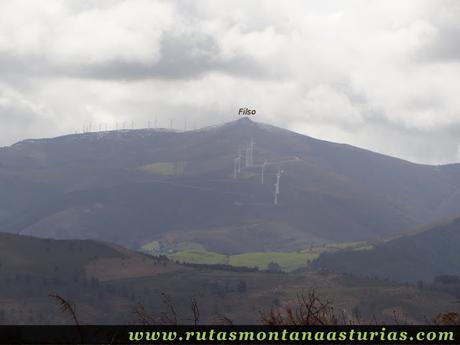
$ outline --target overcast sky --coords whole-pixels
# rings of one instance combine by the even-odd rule
[[[183,128],[186,118],[188,127],[214,124],[236,119],[239,106],[258,109],[255,120],[281,126],[321,139],[347,143],[418,162],[437,164],[460,161],[460,1],[452,0],[339,0],[335,1],[201,0],[154,1],[150,0],[47,0],[41,1],[1,0],[0,5],[0,147],[27,138],[45,137],[80,132],[90,123],[94,130],[124,126],[146,127],[149,121],[168,128],[172,119],[175,127]]]

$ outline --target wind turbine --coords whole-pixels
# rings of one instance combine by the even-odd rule
[[[267,164],[267,160],[265,160],[261,167],[261,184],[264,184],[264,171]]]
[[[249,160],[251,167],[253,164],[253,155],[254,147],[254,143],[253,139],[251,139],[249,148],[250,150],[249,156]]]
[[[234,171],[233,175],[234,179],[236,179],[238,175],[241,171],[241,160],[242,156],[241,151],[241,147],[238,151],[238,155],[237,156],[234,160]]]
[[[234,167],[233,178],[235,179],[237,178],[238,170],[238,161],[239,157],[238,157],[234,159]]]
[[[284,171],[279,168],[276,177],[277,178],[276,181],[275,185],[274,202],[275,205],[278,205],[278,195],[280,192],[280,179],[281,175]]]
[[[245,150],[245,166],[248,167],[250,166],[250,148],[248,145]]]

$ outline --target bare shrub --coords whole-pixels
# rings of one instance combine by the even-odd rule
[[[323,302],[316,294],[315,290],[311,290],[307,293],[303,292],[297,295],[297,300],[294,306],[288,305],[283,307],[273,308],[267,313],[262,313],[261,315],[262,323],[268,325],[334,325],[338,324],[338,319],[330,301]]]
[[[55,294],[50,294],[49,296],[57,301],[61,308],[61,312],[64,313],[68,313],[72,318],[74,323],[75,323],[78,327],[79,323],[76,313],[76,309],[75,305],[69,302],[65,299],[59,295]]]
[[[452,312],[448,313],[443,313],[438,315],[435,319],[435,324],[444,326],[459,325],[460,325],[460,315],[456,313]]]

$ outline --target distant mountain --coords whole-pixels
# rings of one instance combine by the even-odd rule
[[[243,118],[220,126],[182,132],[154,129],[115,131],[70,135],[52,139],[28,140],[0,149],[0,231],[63,239],[68,238],[105,240],[137,248],[150,241],[199,242],[212,250],[231,254],[251,251],[296,250],[317,243],[361,240],[385,237],[460,212],[460,165],[438,166],[419,165],[346,145],[327,142]],[[234,166],[238,151],[246,149],[252,139],[254,143],[253,164],[247,167],[243,156],[241,173],[234,179]],[[280,182],[279,205],[273,205],[275,176],[279,168],[283,170]],[[263,161],[267,161],[264,176],[265,182],[260,184]]]
[[[460,276],[460,217],[446,224],[436,226],[426,231],[413,235],[407,235],[376,246],[372,250],[354,251],[347,251],[331,254],[325,254],[313,263],[313,267],[327,269],[334,271],[384,278],[402,282],[431,281],[437,276],[454,275]]]

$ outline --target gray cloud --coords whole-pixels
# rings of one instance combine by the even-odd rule
[[[46,129],[43,128],[45,123],[49,124],[48,128],[54,125],[52,116],[50,117],[48,111],[42,105],[31,103],[20,94],[6,90],[0,86],[0,130],[3,140],[11,142],[15,141],[19,138],[25,138],[35,136],[38,132],[47,133]]]
[[[80,66],[70,69],[60,69],[59,72],[63,75],[94,79],[130,80],[159,78],[157,79],[184,79],[199,78],[210,72],[219,72],[242,77],[264,78],[265,74],[263,70],[251,56],[239,56],[226,60],[219,58],[219,49],[214,40],[210,37],[199,39],[195,37],[171,37],[166,34],[162,40],[160,48],[161,58],[155,63],[137,63],[121,61],[111,61],[104,63]]]
[[[226,59],[219,57],[219,48],[214,39],[210,37],[177,37],[165,34],[159,46],[160,57],[157,61],[147,62],[128,61],[113,59],[98,63],[84,62],[74,65],[54,65],[48,60],[41,58],[30,60],[25,57],[13,56],[7,52],[0,57],[0,72],[4,79],[8,79],[13,82],[23,80],[32,77],[36,78],[45,77],[73,78],[123,80],[142,80],[155,78],[160,79],[182,79],[199,78],[210,72],[218,72],[248,78],[267,78],[265,67],[260,65],[250,55],[233,57]]]
[[[349,143],[418,162],[439,163],[459,161],[460,100],[457,95],[460,88],[460,52],[456,41],[460,31],[460,4],[455,0],[410,0],[399,2],[357,0],[345,2],[336,0],[318,1],[211,1],[114,0],[81,2],[76,0],[36,2],[6,0],[0,3],[0,97],[0,145],[6,145],[25,138],[72,133],[90,123],[113,127],[118,123],[134,121],[139,127],[156,118],[162,126],[168,126],[171,119],[181,129],[186,118],[188,124],[207,125],[237,118],[236,109],[242,106],[257,107],[259,121],[271,123],[329,140]]]
[[[416,57],[422,61],[455,62],[460,62],[460,47],[456,42],[460,36],[460,3],[457,1],[444,1],[440,3],[429,19],[433,26],[432,30],[428,34],[428,38],[426,44],[420,47],[419,51],[416,52]]]

